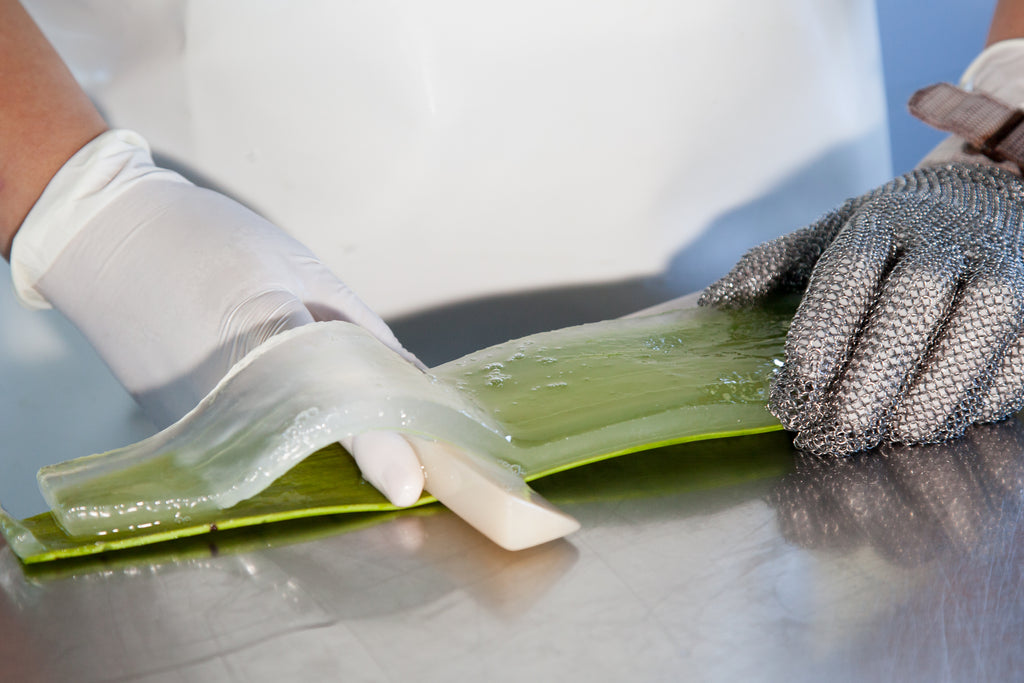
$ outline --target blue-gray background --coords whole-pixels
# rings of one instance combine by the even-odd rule
[[[908,170],[944,136],[913,119],[906,111],[905,102],[917,88],[939,81],[956,82],[964,69],[983,48],[996,0],[878,0],[877,7],[880,28],[894,172],[899,173]]]

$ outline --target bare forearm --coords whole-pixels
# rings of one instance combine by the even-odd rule
[[[12,240],[23,220],[49,181],[66,160],[86,143],[106,129],[104,121],[57,54],[17,0],[0,0],[0,91],[3,95],[0,105],[0,248],[5,259],[9,258]]]
[[[994,13],[987,41],[987,46],[1003,40],[1024,37],[1024,0],[998,0]]]

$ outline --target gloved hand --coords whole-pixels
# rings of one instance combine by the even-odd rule
[[[999,420],[1024,407],[1024,266],[1021,253],[1024,189],[1017,164],[988,158],[953,135],[935,149],[916,170],[842,206],[808,227],[751,250],[727,276],[704,291],[699,302],[705,305],[742,306],[774,291],[806,290],[787,337],[785,363],[772,384],[769,408],[787,429],[798,432],[795,445],[815,453],[841,454],[871,448],[885,441],[910,444],[941,441],[961,435],[969,424]],[[1024,40],[1010,40],[987,48],[965,72],[961,85],[1020,107],[1024,102]]]
[[[118,378],[157,424],[164,427],[190,410],[240,358],[273,335],[293,327],[320,320],[345,320],[361,325],[413,364],[419,362],[403,349],[384,322],[365,305],[305,247],[262,218],[222,194],[197,187],[176,173],[154,166],[144,139],[128,131],[108,131],[85,146],[60,169],[30,212],[13,242],[11,265],[16,288],[22,301],[31,307],[55,306],[79,328]],[[412,504],[419,495],[424,482],[418,460],[408,443],[395,434],[371,434],[347,442],[365,477],[398,505]]]
[[[798,432],[795,445],[816,453],[845,453],[871,448],[883,441],[913,444],[958,437],[969,424],[1001,419],[1024,406],[1024,265],[1021,254],[1024,217],[1024,182],[1014,174],[992,166],[953,164],[915,170],[858,199],[851,200],[813,225],[751,250],[726,277],[705,290],[700,303],[727,306],[745,304],[773,290],[807,288],[787,336],[785,366],[777,373],[770,392],[770,408],[787,429]]]
[[[1021,261],[1024,185],[1020,177],[992,166],[955,165],[915,170],[847,204],[808,227],[757,248],[745,255],[727,276],[704,292],[699,302],[724,306],[748,303],[773,290],[807,288],[785,342],[785,364],[772,382],[770,409],[786,428],[798,432],[796,445],[814,453],[848,453],[867,449],[883,441],[919,443],[959,436],[969,424],[999,420],[1019,410],[1024,402],[1024,359],[1021,332],[1024,321],[1024,265]]]

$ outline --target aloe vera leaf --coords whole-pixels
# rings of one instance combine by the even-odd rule
[[[0,509],[0,528],[8,544],[21,559],[28,564],[83,556],[205,534],[217,530],[226,530],[307,517],[346,513],[390,511],[397,510],[376,489],[362,479],[353,460],[338,444],[332,444],[305,459],[296,467],[284,474],[258,495],[237,504],[215,521],[190,521],[164,529],[148,527],[85,538],[69,536],[59,525],[51,512],[16,521]],[[416,505],[423,505],[434,501],[425,496]]]
[[[106,549],[145,539],[159,540],[228,527],[313,514],[389,507],[354,473],[344,485],[332,486],[330,505],[310,505],[310,499],[270,500],[272,510],[250,515],[245,501],[227,509],[218,506],[216,495],[226,490],[238,496],[239,481],[267,485],[276,466],[283,472],[321,445],[362,429],[396,429],[443,439],[505,461],[530,479],[608,457],[664,444],[780,428],[764,409],[766,380],[778,362],[790,309],[738,313],[687,309],[649,317],[611,321],[550,332],[492,347],[437,368],[431,377],[409,374],[409,367],[388,356],[362,366],[361,383],[316,420],[309,420],[309,408],[324,396],[303,390],[304,402],[295,407],[293,384],[262,397],[259,391],[274,373],[265,374],[234,396],[234,406],[255,396],[262,414],[247,404],[241,416],[227,416],[214,395],[197,408],[204,430],[183,423],[133,447],[45,468],[40,477],[55,507],[98,512],[93,518],[102,521],[103,505],[133,505],[144,494],[179,505],[154,506],[159,514],[174,510],[173,523],[150,526],[148,521],[93,527],[104,536],[64,540],[64,552],[91,546]],[[198,434],[220,440],[213,449],[205,445],[183,455],[152,447],[185,436],[193,446]],[[197,486],[207,507],[180,504]],[[268,447],[265,439],[284,434],[288,449]],[[314,362],[299,365],[315,369],[317,378],[324,373]],[[296,416],[304,415],[307,423],[295,430]],[[309,361],[308,347],[296,355]],[[369,493],[375,502],[359,499]]]
[[[341,322],[307,325],[276,337],[237,365],[202,402],[179,422],[148,439],[117,450],[42,468],[39,473],[39,485],[59,524],[71,535],[84,537],[160,527],[154,531],[212,521],[220,512],[256,495],[306,456],[347,436],[374,429],[393,429],[430,436],[434,426],[474,444],[504,441],[487,415],[453,388],[417,370],[359,326]]]
[[[219,525],[215,542],[200,540],[210,531],[209,524],[178,528],[174,537],[165,539],[143,531],[90,541],[70,538],[59,529],[50,512],[20,521],[8,519],[30,535],[20,538],[5,532],[13,549],[25,564],[37,567],[32,576],[57,577],[143,561],[169,561],[295,543],[382,523],[399,514],[426,514],[437,508],[429,506],[397,510],[367,484],[360,482],[358,471],[350,457],[337,445],[321,450],[294,467],[263,492],[227,512],[250,516],[228,517]],[[613,458],[590,466],[564,471],[537,482],[538,491],[558,505],[657,497],[743,484],[779,477],[790,469],[792,462],[789,436],[779,432],[687,443],[652,449],[632,458]],[[337,505],[336,486],[361,486],[367,498],[357,506]],[[130,551],[101,561],[88,559],[110,550]],[[63,561],[47,569],[56,560]]]
[[[434,374],[456,387],[495,418],[512,438],[510,448],[501,454],[529,480],[589,462],[670,443],[779,429],[778,423],[766,410],[768,383],[780,360],[791,309],[782,304],[779,308],[737,312],[690,308],[644,318],[622,319],[562,329],[490,347],[437,368]]]
[[[575,505],[594,502],[620,501],[638,498],[647,499],[715,489],[777,478],[791,471],[793,464],[793,451],[790,434],[780,431],[767,433],[689,442],[647,450],[632,457],[612,458],[583,467],[573,468],[536,481],[534,487],[551,502],[558,505]]]

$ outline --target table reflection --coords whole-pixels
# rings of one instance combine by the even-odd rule
[[[201,680],[291,680],[301,668],[309,680],[524,680],[542,670],[556,679],[603,678],[629,670],[637,680],[714,680],[859,681],[1014,680],[1024,668],[1024,654],[1017,645],[1024,630],[1024,424],[1014,421],[972,429],[964,440],[936,446],[892,448],[836,461],[795,453],[782,433],[682,445],[600,463],[536,482],[546,496],[580,518],[585,527],[569,539],[517,554],[501,550],[439,506],[395,515],[338,516],[222,532],[171,544],[38,567],[24,567],[7,548],[0,548],[0,680],[162,681]]]
[[[845,458],[818,457],[807,453],[796,453],[794,471],[782,478],[769,495],[769,502],[775,509],[782,534],[793,543],[813,549],[852,549],[867,544],[888,560],[911,567],[941,556],[963,554],[985,544],[1007,519],[1016,519],[1024,485],[1024,425],[1016,417],[1002,423],[972,427],[962,439],[946,443],[908,447],[890,446]]]
[[[13,669],[31,671],[40,680],[133,680],[143,672],[152,674],[197,664],[258,643],[412,613],[444,600],[464,600],[498,619],[509,619],[531,608],[576,563],[578,553],[572,545],[560,541],[515,554],[501,549],[440,508],[433,513],[383,517],[358,526],[339,526],[330,520],[306,520],[305,531],[291,541],[281,530],[260,544],[249,532],[235,541],[226,533],[214,542],[181,544],[177,547],[108,555],[76,562],[24,567],[7,548],[0,550],[0,625],[17,634],[17,651],[0,662],[0,680]],[[355,641],[339,644],[363,654],[363,646]],[[352,660],[357,671],[364,671],[368,662]],[[318,534],[308,528],[320,524]]]

